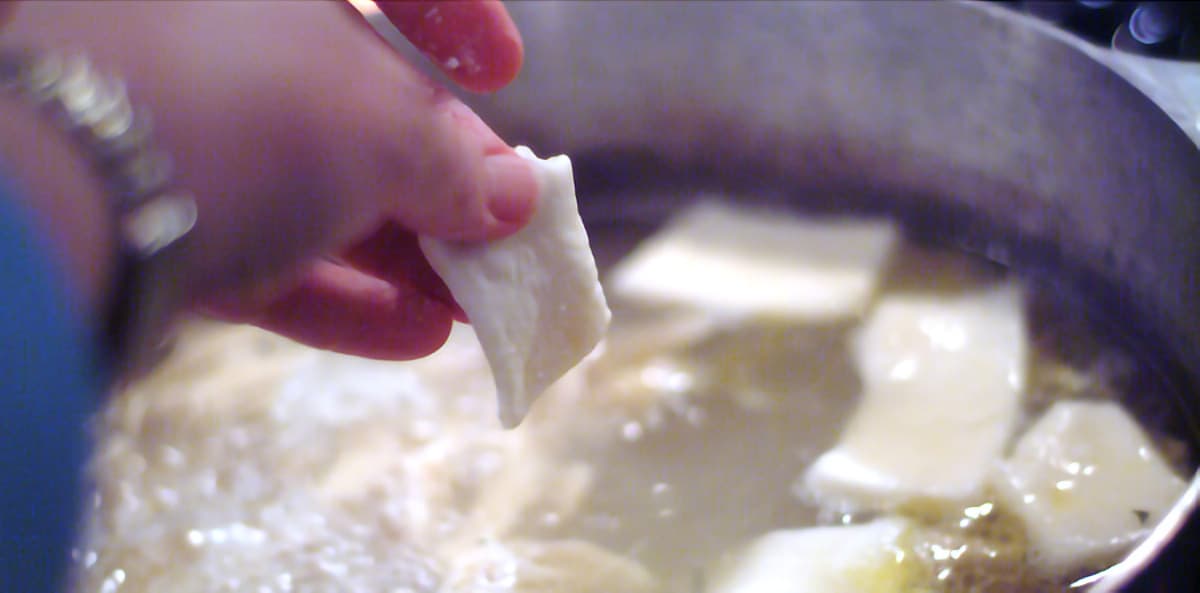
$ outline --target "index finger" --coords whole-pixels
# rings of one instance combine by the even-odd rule
[[[500,0],[379,0],[375,3],[381,11],[413,45],[430,58],[448,76],[464,88],[477,92],[488,92],[500,89],[513,80],[519,71],[523,60],[523,47],[519,32]]]

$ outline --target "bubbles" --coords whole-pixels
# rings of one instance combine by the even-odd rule
[[[967,550],[967,545],[965,544],[952,548],[948,548],[934,543],[930,548],[934,560],[959,560]]]
[[[963,514],[969,519],[978,519],[986,517],[992,513],[994,506],[990,501],[976,506],[972,506],[965,509]]]
[[[661,520],[671,519],[677,516],[677,507],[676,495],[671,485],[665,482],[656,482],[651,488],[650,497],[655,511],[655,516]]]
[[[907,381],[913,379],[916,375],[919,368],[919,364],[916,358],[905,358],[899,361],[890,368],[887,374],[888,381]]]
[[[640,375],[642,383],[648,388],[669,393],[678,394],[686,393],[694,387],[696,382],[692,374],[686,369],[664,360],[658,360],[646,365],[642,370]]]
[[[388,506],[404,506],[439,493],[399,491],[397,485],[409,478],[399,473],[382,477],[388,504],[332,507],[316,496],[315,484],[337,459],[335,452],[364,426],[380,426],[396,443],[430,443],[447,434],[443,421],[456,418],[435,397],[417,403],[396,389],[411,388],[418,398],[427,390],[417,382],[405,382],[416,375],[402,365],[324,359],[321,354],[298,356],[296,364],[271,370],[251,369],[251,365],[220,366],[201,382],[188,382],[187,387],[135,390],[113,400],[100,429],[108,433],[99,441],[94,462],[97,488],[92,501],[85,542],[74,556],[80,580],[75,589],[93,593],[149,593],[158,591],[236,591],[254,593],[291,593],[301,588],[318,593],[408,591],[410,593],[429,593],[438,589],[437,559],[411,545],[410,534],[385,520]],[[341,393],[330,378],[318,382],[318,374],[358,375]],[[437,503],[429,513],[434,524],[453,523],[445,504]],[[306,392],[301,383],[291,382],[288,391],[271,387],[290,383],[285,376],[315,388]],[[289,348],[267,349],[269,356],[284,356]],[[483,458],[470,449],[458,461]],[[169,362],[161,372],[180,374]],[[431,460],[432,471],[449,460]],[[246,382],[247,371],[262,381]],[[192,363],[202,352],[192,352]]]
[[[116,593],[120,590],[126,579],[126,572],[122,569],[119,568],[112,571],[112,572],[102,583],[99,590],[100,593]]]
[[[159,503],[168,508],[176,506],[179,502],[180,498],[178,493],[174,489],[164,487],[156,489],[155,497]]]
[[[337,579],[342,579],[347,575],[349,566],[345,563],[320,559],[317,562],[317,567],[323,572]]]
[[[640,422],[634,421],[628,421],[621,426],[621,438],[628,442],[635,442],[641,439],[644,434],[644,429]]]
[[[928,337],[933,347],[952,352],[961,350],[967,345],[968,337],[966,328],[958,321],[931,316],[920,319],[919,330]]]
[[[539,522],[542,527],[549,528],[555,528],[562,524],[562,518],[559,512],[549,511],[542,514],[539,519]]]
[[[162,447],[160,453],[162,463],[171,468],[178,468],[184,465],[186,457],[182,451],[174,446],[167,445]]]

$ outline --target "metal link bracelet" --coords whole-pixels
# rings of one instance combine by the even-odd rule
[[[120,259],[119,275],[112,308],[104,332],[105,345],[119,374],[138,369],[156,348],[155,338],[165,325],[178,288],[174,273],[162,264],[171,248],[193,228],[197,218],[196,202],[190,193],[172,187],[172,164],[168,156],[154,144],[149,113],[132,106],[121,79],[98,72],[84,55],[0,49],[0,89],[25,99],[47,115],[83,148],[109,193],[119,241]]]

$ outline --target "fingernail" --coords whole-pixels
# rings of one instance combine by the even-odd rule
[[[536,205],[538,186],[531,167],[526,160],[514,154],[491,155],[485,158],[485,167],[489,180],[489,191],[487,206],[492,216],[500,222],[521,225],[531,217]]]

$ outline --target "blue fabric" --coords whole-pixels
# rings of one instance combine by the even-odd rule
[[[84,467],[88,446],[85,424],[101,395],[104,382],[97,366],[94,344],[75,315],[60,270],[31,228],[31,218],[21,205],[25,203],[9,183],[0,178],[0,593],[51,593],[65,590],[69,553],[79,522]]]

